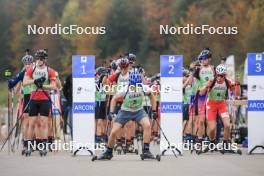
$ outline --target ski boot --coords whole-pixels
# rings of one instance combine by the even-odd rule
[[[124,155],[125,153],[122,142],[120,141],[122,140],[117,140],[117,142],[114,148],[114,151],[116,151],[118,155],[121,155],[123,151]]]
[[[197,155],[198,153],[198,155],[202,153],[202,148],[203,138],[198,138],[196,137],[194,141],[194,146],[195,146],[191,152],[191,154],[194,150],[196,153]]]
[[[210,146],[213,145],[212,147],[216,146],[216,140],[212,140],[211,142],[210,140],[208,144],[207,142],[207,145],[205,149],[204,150],[202,145],[203,141],[201,144],[201,149],[198,151],[197,152],[198,155],[209,152],[209,151],[212,152],[217,151],[217,148],[213,148],[215,149],[213,150],[212,151]]]
[[[136,149],[134,148],[134,144],[133,143],[127,144],[125,151],[126,149],[126,153],[136,153],[134,154],[138,155],[138,149]]]
[[[39,153],[41,157],[44,156],[46,156],[48,152],[48,150],[44,149],[43,150],[39,150]]]
[[[53,151],[51,145],[52,147],[52,145],[55,141],[56,140],[52,137],[50,137],[49,136],[47,145],[49,152],[52,152]]]
[[[24,154],[26,157],[31,156],[32,150],[33,149],[28,148],[30,149],[25,149],[24,152]],[[23,152],[23,151],[22,150],[22,152]]]
[[[143,139],[143,134],[141,130],[136,130],[136,136],[135,137],[137,141],[142,141]]]
[[[154,156],[148,149],[147,151],[143,151],[142,155],[141,153],[140,156],[141,160],[150,159],[156,160],[159,161],[161,160],[161,156],[159,155]]]
[[[225,139],[222,144],[222,150],[219,151],[223,154],[228,153],[233,154],[237,154],[242,155],[242,151],[239,149],[236,150],[232,149],[232,145],[231,147],[232,144],[230,140],[225,141]]]
[[[101,154],[97,156],[94,156],[92,159],[92,161],[99,160],[111,160],[113,156],[112,152],[104,151],[106,152],[104,152]]]
[[[25,156],[25,150],[27,149],[23,148],[21,152],[22,157],[24,154]]]

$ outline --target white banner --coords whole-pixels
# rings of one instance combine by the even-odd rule
[[[261,149],[261,147],[256,148],[256,146],[263,146],[264,148],[264,126],[263,128],[264,120],[264,54],[258,53],[250,53],[247,55],[248,63],[248,150],[249,154],[255,147],[256,149],[252,152],[255,153],[264,153],[264,149]]]
[[[231,56],[228,56],[226,61],[225,63],[227,67],[227,79],[234,81],[235,79],[235,66],[234,55],[229,55]]]
[[[246,57],[244,65],[244,73],[243,80],[243,84],[248,84],[248,61],[247,63],[248,59]]]
[[[161,97],[160,102],[161,116],[160,123],[163,130],[171,145],[170,147],[175,147],[182,152],[182,67],[183,57],[179,55],[161,55],[160,58],[161,80]],[[174,153],[169,149],[168,143],[161,133],[161,137],[160,148],[161,152],[167,150],[165,154],[169,154],[170,155]]]
[[[72,109],[73,117],[73,148],[74,154],[86,155],[94,153],[95,135],[95,120],[94,116],[95,106],[95,82],[94,78],[95,56],[82,56],[76,55],[78,56],[72,56],[72,64],[73,86],[73,105]]]

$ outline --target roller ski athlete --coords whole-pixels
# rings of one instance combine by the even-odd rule
[[[160,124],[160,91],[159,93],[160,87],[160,77],[158,73],[158,77],[155,78],[158,79],[153,82],[154,87],[156,90],[156,92],[154,94],[156,101],[156,111],[158,112],[158,116],[156,121],[153,122],[153,127],[152,131],[154,139],[153,139],[155,143],[160,144],[160,133],[158,125],[159,122]]]
[[[210,65],[210,61],[212,57],[212,54],[209,48],[204,48],[206,49],[202,50],[198,57],[199,63],[195,67],[193,71],[193,75],[198,81],[198,90],[196,94],[196,100],[197,106],[198,108],[196,109],[197,119],[196,124],[197,122],[197,133],[196,131],[197,136],[196,143],[197,143],[201,145],[204,140],[205,134],[205,126],[206,106],[207,96],[206,92],[201,92],[201,90],[209,80],[213,80],[215,76],[214,66]],[[198,147],[198,151],[200,150]]]
[[[104,143],[107,141],[105,128],[104,128],[106,121],[106,117],[107,111],[106,113],[107,103],[107,95],[105,91],[104,92],[103,87],[106,83],[109,70],[103,67],[100,67],[96,69],[96,85],[95,99],[96,103],[95,110],[96,130],[95,141],[97,143]]]
[[[216,76],[213,80],[209,80],[206,84],[201,90],[202,93],[208,92],[208,98],[206,106],[207,108],[207,113],[206,117],[207,123],[207,134],[209,138],[210,141],[207,147],[203,150],[198,153],[198,154],[205,153],[209,151],[219,151],[224,154],[225,153],[234,153],[241,154],[241,151],[239,149],[235,149],[232,145],[230,138],[230,119],[229,114],[227,110],[226,100],[228,95],[228,91],[234,91],[234,85],[232,85],[231,81],[226,79],[226,77],[227,69],[225,65],[221,64],[216,67]],[[217,113],[219,114],[223,123],[224,129],[224,136],[223,140],[222,147],[223,148],[219,149],[219,146],[216,141],[216,117]],[[235,83],[238,84],[240,83]]]
[[[190,71],[186,69],[184,69],[183,72],[183,121],[183,132],[184,136],[183,137],[183,141],[188,144],[192,144],[195,142],[196,136],[195,132],[197,128],[195,127],[197,126],[195,122],[196,121],[195,112],[195,106],[194,102],[195,100],[194,96],[196,95],[197,91],[197,80],[195,79]]]
[[[22,113],[21,121],[22,125],[21,126],[22,130],[23,144],[22,155],[30,153],[28,152],[26,153],[25,151],[27,147],[27,137],[28,139],[27,133],[29,126],[28,127],[29,116],[28,118],[29,106],[30,96],[31,90],[31,86],[23,86],[22,84],[21,89],[21,93],[23,94],[22,107]],[[33,56],[28,54],[29,50],[26,50],[26,55],[22,57],[22,59],[21,60],[24,66],[22,70],[18,73],[14,79],[12,79],[8,80],[8,87],[9,89],[13,89],[15,87],[20,83],[22,83],[26,72],[29,68],[32,68],[34,60]]]
[[[151,133],[150,121],[148,116],[145,112],[142,106],[143,99],[145,93],[149,95],[151,100],[152,108],[152,118],[156,118],[157,116],[155,99],[150,91],[146,92],[143,92],[143,88],[138,85],[142,85],[142,75],[136,71],[129,72],[129,85],[126,89],[115,95],[112,99],[110,108],[109,119],[112,119],[114,116],[114,109],[116,105],[117,99],[123,97],[124,100],[122,104],[121,109],[118,113],[116,118],[114,120],[113,125],[106,150],[101,154],[92,158],[92,161],[99,160],[111,160],[113,156],[113,148],[115,143],[115,139],[118,131],[129,121],[131,120],[135,121],[141,125],[143,129],[144,135],[143,133],[144,142],[142,154],[140,156],[142,160],[147,159],[155,159],[160,160],[159,154],[156,158],[150,151],[149,148]]]
[[[108,84],[112,86],[112,90],[116,93],[113,94],[117,94],[120,93],[120,88],[124,88],[129,85],[129,71],[134,68],[132,68],[134,64],[135,60],[135,55],[127,53],[124,57],[120,58],[114,62],[112,62],[113,72],[108,78]],[[115,151],[119,154],[125,154],[127,150],[126,149],[126,142],[130,143],[133,142],[132,137],[133,136],[135,136],[134,122],[130,121],[129,120],[122,128],[118,133],[116,139],[116,144],[114,148],[114,152]],[[116,115],[120,111],[123,101],[123,97],[121,97],[117,99],[117,101],[114,112]]]
[[[43,49],[38,49],[35,55],[36,59],[36,66],[27,70],[23,82],[23,86],[31,85],[31,91],[30,100],[31,102],[29,108],[29,124],[27,145],[26,156],[29,156],[31,152],[31,148],[28,146],[38,143],[37,147],[41,156],[46,156],[48,151],[47,147],[48,139],[48,125],[49,121],[48,118],[51,108],[51,104],[49,95],[48,91],[56,89],[56,78],[55,71],[51,68],[46,65],[47,60],[48,56],[47,51]],[[33,139],[36,138],[36,141]]]
[[[56,90],[51,90],[50,93],[50,100],[52,105],[51,112],[49,118],[49,122],[48,143],[48,147],[50,152],[52,152],[53,151],[51,145],[56,141],[60,140],[61,136],[61,129],[62,115],[61,117],[62,111],[61,106],[60,95],[60,91],[62,87],[58,72],[56,71],[55,70],[56,80]]]

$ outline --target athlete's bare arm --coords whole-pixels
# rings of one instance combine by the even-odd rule
[[[53,90],[57,88],[56,84],[56,80],[51,80],[49,85],[43,85],[43,89],[49,90]]]
[[[209,89],[211,86],[213,82],[213,80],[208,80],[204,87],[203,86],[200,90],[200,95],[204,95],[204,93],[206,93]]]
[[[155,111],[156,111],[156,102],[155,97],[151,92],[150,95],[149,95],[152,107],[152,110]]]
[[[23,81],[23,85],[26,86],[24,85],[29,85],[34,84],[34,80],[30,77],[26,75],[25,74]]]
[[[117,99],[122,97],[124,96],[120,95],[116,94],[117,95],[114,95],[111,101],[110,108],[110,112],[114,112],[116,105]]]

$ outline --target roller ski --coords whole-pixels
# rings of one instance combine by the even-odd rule
[[[42,149],[44,150],[39,150],[39,153],[41,157],[46,156],[48,152],[46,149]]]
[[[92,159],[92,161],[99,160],[111,160],[113,156],[112,152],[106,151],[101,154],[97,156],[94,156]]]
[[[141,160],[155,160],[160,161],[161,160],[161,156],[159,155],[154,156],[150,151],[145,151],[141,154],[140,155]]]
[[[235,154],[242,155],[242,151],[239,149],[235,150],[231,148],[232,143],[229,141],[226,142],[225,140],[222,145],[222,148],[224,149],[220,150],[221,155],[222,154],[227,154],[225,153],[231,154]]]

